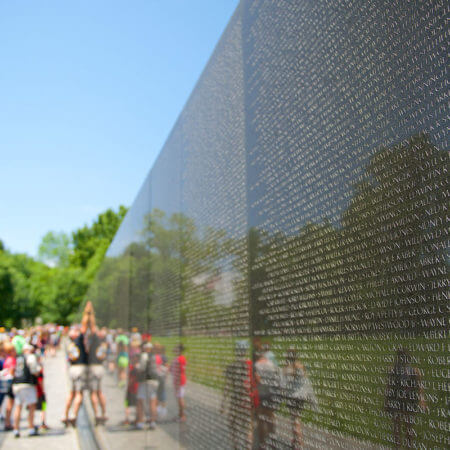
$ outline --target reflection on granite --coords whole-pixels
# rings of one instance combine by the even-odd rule
[[[89,292],[99,323],[112,330],[165,346],[169,367],[180,367],[180,343],[184,346],[187,380],[185,397],[179,397],[176,371],[167,376],[170,414],[182,420],[170,428],[171,437],[187,448],[444,448],[449,445],[448,418],[448,164],[446,48],[446,5],[433,1],[410,2],[373,0],[367,1],[242,1],[229,24],[115,238]],[[111,408],[120,408],[117,391],[111,390]],[[182,417],[180,398],[184,398],[186,422]],[[151,430],[145,429],[147,442],[151,442]]]

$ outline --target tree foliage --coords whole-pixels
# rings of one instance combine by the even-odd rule
[[[89,295],[96,304],[97,317],[104,325],[150,329],[156,334],[216,334],[231,331],[261,335],[295,329],[296,334],[346,334],[362,330],[373,333],[392,328],[406,330],[441,326],[446,323],[444,303],[447,299],[444,290],[449,271],[448,246],[448,181],[449,153],[436,147],[423,132],[392,146],[373,149],[360,173],[347,188],[346,200],[334,220],[318,217],[313,221],[300,222],[296,228],[283,227],[281,217],[276,232],[256,226],[237,236],[218,228],[210,228],[181,213],[170,214],[155,208],[145,217],[140,237],[135,234],[122,236],[130,242],[122,254],[111,256],[102,267]],[[427,316],[409,321],[412,305]]]
[[[117,230],[127,211],[127,207],[120,206],[117,213],[110,209],[100,214],[94,223],[90,226],[85,226],[77,230],[72,233],[73,247],[73,251],[70,256],[71,265],[84,268],[87,268],[88,264],[100,247],[103,249],[103,255],[113,238]]]
[[[42,239],[41,243],[38,250],[38,256],[41,261],[51,266],[55,266],[64,267],[68,265],[69,261],[69,257],[71,250],[71,239],[65,232],[59,232],[49,231]]]
[[[89,286],[102,262],[107,249],[127,210],[124,206],[120,206],[117,212],[110,209],[100,214],[93,224],[76,230],[70,235],[60,232],[49,231],[43,238],[38,250],[38,261],[24,254],[15,254],[8,251],[0,240],[0,297],[2,305],[0,309],[0,324],[8,326],[21,326],[26,323],[31,323],[39,316],[46,322],[70,323],[76,314]]]

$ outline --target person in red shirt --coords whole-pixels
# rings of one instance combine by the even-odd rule
[[[186,379],[186,366],[187,362],[186,357],[183,355],[184,349],[183,343],[173,349],[176,356],[172,362],[171,367],[171,371],[173,379],[175,394],[178,402],[179,410],[179,422],[186,422],[185,409],[185,400],[184,402]]]
[[[12,391],[12,381],[16,364],[16,355],[14,347],[10,342],[4,342],[4,350],[6,357],[3,364],[3,369],[4,377],[7,381],[7,391],[6,395],[7,397],[6,410],[4,430],[7,431],[14,430],[11,421],[11,415],[14,403],[14,395]]]

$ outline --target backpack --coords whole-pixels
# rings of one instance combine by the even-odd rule
[[[17,356],[16,360],[16,364],[13,381],[14,384],[19,384],[23,383],[28,384],[36,384],[37,379],[31,372],[28,366],[25,355],[22,354]]]
[[[274,399],[276,395],[280,385],[280,373],[278,368],[270,360],[266,360],[268,361],[264,363],[255,362],[255,371],[259,376],[259,382],[257,386],[258,393],[259,399],[262,403],[270,404]]]
[[[160,377],[157,365],[156,358],[154,354],[150,353],[148,356],[145,371],[145,379],[148,380],[159,380]]]

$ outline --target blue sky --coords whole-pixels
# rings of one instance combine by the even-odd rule
[[[40,239],[49,230],[69,232],[93,220],[100,211],[123,204],[130,206],[223,31],[237,4],[238,0],[138,0],[16,1],[0,0],[0,197],[2,209],[0,216],[0,238],[11,251],[36,255]]]

